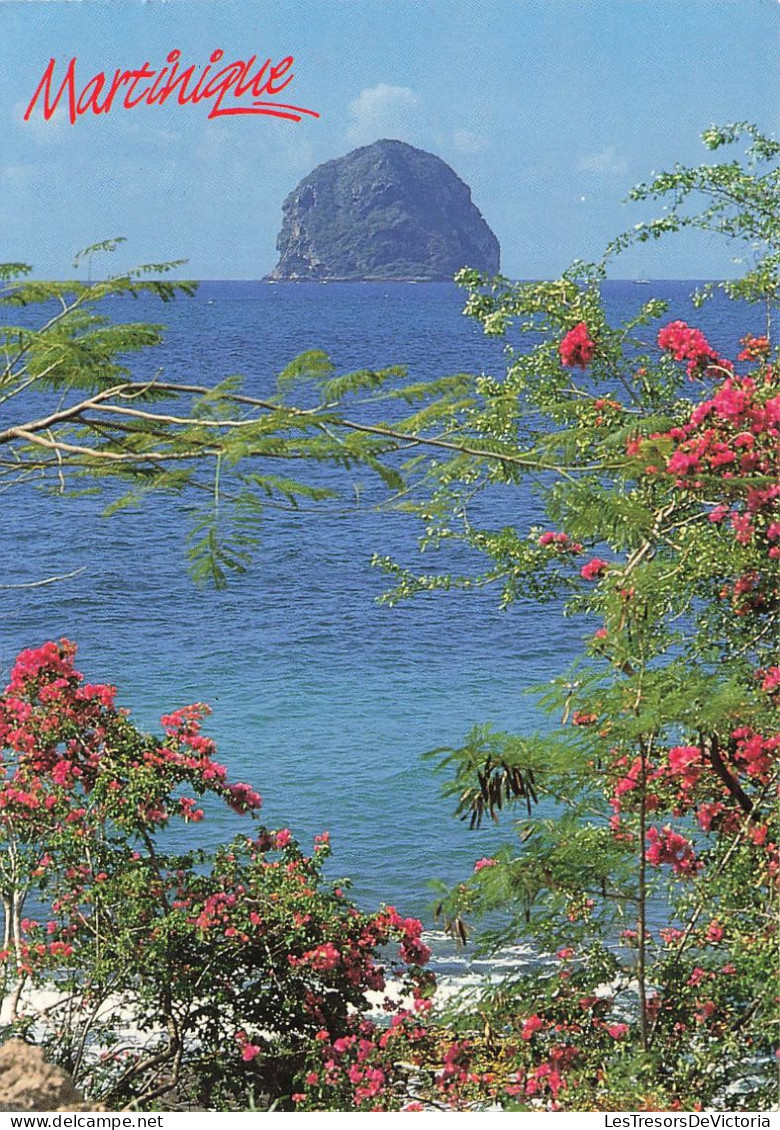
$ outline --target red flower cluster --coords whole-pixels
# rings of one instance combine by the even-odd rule
[[[595,351],[595,342],[590,336],[586,322],[580,322],[565,335],[559,346],[559,352],[562,364],[567,367],[578,366],[584,370],[593,358]]]
[[[704,374],[712,367],[717,366],[731,369],[731,362],[724,361],[710,345],[700,330],[689,327],[685,322],[678,320],[667,325],[660,330],[658,336],[658,344],[660,348],[670,351],[677,361],[688,360],[687,373],[691,379]]]
[[[524,1020],[520,1035],[523,1040],[530,1041],[535,1032],[540,1030],[544,1030],[547,1026],[546,1022],[536,1013]]]
[[[700,778],[704,768],[702,753],[698,746],[681,746],[671,748],[668,753],[668,773],[679,790],[677,802],[678,806],[687,801]]]
[[[553,1063],[546,1062],[541,1064],[528,1075],[525,1085],[525,1095],[534,1096],[540,1094],[546,1089],[550,1092],[554,1103],[557,1102],[558,1095],[565,1085],[564,1080],[557,1065]]]
[[[428,1039],[428,1033],[415,1013],[420,999],[415,995],[415,1010],[399,1009],[393,1013],[388,1027],[377,1025],[373,1021],[355,1016],[348,1019],[345,1033],[334,1038],[326,1027],[316,1034],[314,1047],[317,1060],[314,1067],[307,1069],[300,1080],[306,1090],[296,1092],[292,1098],[298,1108],[329,1110],[346,1109],[380,1111],[396,1109],[398,1096],[392,1084],[397,1073],[396,1061],[399,1057],[405,1060],[416,1058],[418,1045]],[[417,1109],[413,1104],[407,1104],[405,1110]]]
[[[258,1044],[254,1044],[250,1042],[244,1030],[238,1030],[235,1034],[235,1038],[241,1050],[242,1060],[247,1063],[253,1061],[262,1051],[262,1046]]]
[[[574,711],[572,717],[572,724],[576,726],[590,726],[595,724],[598,720],[598,714],[590,712]]]
[[[539,536],[538,545],[544,548],[549,547],[559,553],[567,553],[576,555],[582,552],[583,547],[581,543],[572,540],[567,533],[561,532],[548,531]]]
[[[767,369],[762,380],[747,376],[728,375],[713,394],[693,409],[687,422],[664,433],[629,441],[626,448],[629,455],[641,455],[644,443],[672,440],[673,450],[665,459],[664,471],[674,477],[676,487],[687,491],[712,490],[712,478],[716,475],[721,499],[709,512],[709,521],[714,525],[728,524],[739,546],[756,546],[771,559],[780,559],[780,524],[774,519],[774,508],[780,495],[778,455],[780,451],[780,396],[771,396],[771,372]],[[761,576],[748,569],[745,574],[720,592],[723,598],[731,596],[738,616],[763,608],[766,602]],[[656,465],[644,468],[646,473],[659,473]]]
[[[252,787],[245,783],[239,782],[232,785],[227,786],[226,795],[229,804],[237,813],[242,814],[259,809],[262,804],[262,798]]]
[[[712,920],[706,930],[706,940],[713,944],[717,944],[723,939],[725,932],[722,926],[717,920]]]
[[[666,465],[667,472],[683,477],[682,486],[696,474],[717,472],[730,479],[734,474],[753,475],[770,473],[777,457],[776,447],[780,417],[780,397],[764,398],[756,381],[749,377],[728,377],[712,398],[697,406],[684,426],[671,429],[668,435],[678,445]],[[710,425],[702,430],[701,425],[707,419]]]
[[[584,579],[589,581],[598,579],[603,577],[609,566],[609,562],[596,557],[592,559],[581,568],[580,574]]]
[[[780,686],[780,666],[773,666],[767,671],[761,671],[762,680],[761,689],[768,694],[773,694]]]
[[[673,871],[678,874],[687,875],[694,875],[699,867],[693,847],[686,838],[667,825],[660,831],[653,825],[647,831],[647,846],[645,856],[648,862],[654,866],[665,864],[671,864]]]
[[[470,1062],[471,1058],[469,1041],[454,1041],[447,1050],[444,1056],[443,1066],[436,1076],[437,1085],[445,1090],[455,1087],[468,1081],[471,1074],[470,1070]]]
[[[334,969],[341,962],[341,953],[331,942],[327,942],[303,954],[300,963],[308,963],[312,969],[324,972]],[[292,963],[294,960],[291,956],[289,959]]]
[[[422,942],[421,938],[423,926],[420,920],[409,917],[405,918],[400,915],[394,907],[390,906],[376,916],[376,926],[380,934],[387,935],[381,939],[385,941],[387,936],[400,936],[400,956],[405,963],[422,966],[427,963],[431,955],[431,949]]]
[[[745,348],[738,354],[738,361],[762,361],[768,357],[770,349],[770,343],[768,338],[764,335],[758,335],[748,334],[740,340],[740,344]]]
[[[771,590],[771,581],[766,584],[760,573],[755,570],[749,570],[737,577],[732,585],[724,585],[719,594],[720,598],[724,600],[730,598],[732,607],[736,616],[744,617],[752,613],[760,613],[767,607],[767,589]]]
[[[777,753],[780,748],[780,735],[762,736],[748,727],[741,727],[734,730],[731,736],[735,744],[733,760],[748,775],[763,783],[768,782],[770,770],[777,759]]]
[[[493,858],[484,857],[478,860],[477,860],[474,866],[474,872],[477,873],[483,869],[495,866],[497,864],[497,860]]]

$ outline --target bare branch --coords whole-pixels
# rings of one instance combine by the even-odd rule
[[[62,581],[71,579],[86,571],[86,565],[65,574],[55,575],[38,581],[30,582],[7,584],[0,584],[0,590],[14,590],[38,588]]]

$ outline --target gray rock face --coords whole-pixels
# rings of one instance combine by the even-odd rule
[[[397,140],[381,140],[314,168],[283,203],[283,225],[276,244],[281,258],[268,278],[275,280],[448,280],[465,265],[493,275],[499,272],[500,248],[495,236],[472,201],[469,188],[442,159]]]

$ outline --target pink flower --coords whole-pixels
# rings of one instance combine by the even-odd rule
[[[581,552],[583,547],[579,542],[572,541],[568,534],[564,532],[547,531],[538,537],[538,545],[541,547],[549,547],[558,552],[564,552],[575,555]]]
[[[538,1014],[534,1014],[524,1021],[520,1036],[524,1040],[529,1041],[535,1032],[546,1027],[544,1022]]]
[[[69,761],[62,759],[57,762],[52,771],[52,780],[59,786],[65,787],[70,783],[71,773],[74,767]]]
[[[494,866],[497,864],[497,860],[494,858],[483,857],[477,861],[474,866],[474,873],[478,872],[486,868]]]
[[[595,343],[589,334],[588,328],[585,322],[580,322],[565,335],[559,346],[559,352],[562,364],[568,367],[578,366],[584,370],[592,359],[595,352]]]
[[[647,832],[647,846],[645,857],[652,866],[659,866],[667,863],[671,864],[673,871],[679,874],[695,874],[699,867],[693,848],[689,841],[682,835],[673,831],[668,824],[660,831],[655,827],[650,827]]]
[[[62,941],[55,941],[50,943],[48,948],[52,956],[59,956],[66,957],[72,955],[74,951],[74,947],[69,944]]]
[[[765,692],[770,693],[780,687],[780,666],[774,666],[766,672],[760,688]]]
[[[658,335],[658,344],[660,348],[670,351],[676,360],[688,360],[687,374],[692,378],[712,364],[722,363],[717,353],[713,350],[700,330],[691,328],[684,321],[675,321],[662,328]]]
[[[717,943],[721,941],[725,932],[721,925],[714,919],[709,925],[706,932],[706,936],[707,940],[713,943]]]
[[[711,1018],[714,1014],[716,1010],[716,1003],[712,1000],[708,1000],[701,1003],[699,1009],[694,1015],[697,1020],[702,1023]]]
[[[628,1035],[629,1027],[627,1023],[618,1023],[607,1026],[607,1033],[614,1039],[619,1039]]]
[[[758,336],[752,334],[748,334],[739,341],[745,348],[738,355],[737,359],[743,361],[760,360],[768,355],[770,350],[770,343],[768,338],[762,335]]]
[[[681,746],[670,749],[668,755],[670,776],[681,776],[683,789],[691,788],[698,780],[703,767],[701,752],[698,747],[690,746]]]
[[[598,719],[598,715],[594,713],[590,713],[579,711],[574,711],[572,717],[572,724],[576,726],[589,726],[595,724]]]
[[[341,955],[338,949],[330,942],[326,942],[312,950],[306,952],[303,956],[302,960],[309,963],[313,969],[324,972],[332,969],[341,961]]]
[[[609,562],[596,557],[592,559],[583,566],[580,571],[580,575],[586,580],[590,581],[602,577],[609,566]]]
[[[198,807],[194,798],[184,797],[179,799],[180,811],[185,822],[198,822],[202,820],[204,816],[203,810]]]
[[[227,787],[227,800],[230,807],[240,814],[257,809],[261,806],[262,800],[259,794],[247,784],[239,782]],[[209,778],[209,773],[205,770],[203,778]],[[213,768],[223,769],[219,766]]]
[[[703,831],[708,832],[712,829],[714,819],[724,810],[724,805],[718,801],[711,803],[704,803],[700,805],[697,811],[697,819],[699,824]]]
[[[261,1047],[250,1043],[245,1043],[242,1048],[242,1060],[245,1062],[249,1062],[256,1058],[261,1053]]]

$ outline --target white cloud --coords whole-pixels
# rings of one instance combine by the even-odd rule
[[[580,159],[577,166],[579,171],[598,173],[614,176],[623,176],[627,172],[628,164],[625,158],[617,152],[614,145],[610,145],[600,151],[588,154]]]
[[[351,119],[347,133],[350,143],[370,143],[383,138],[409,141],[419,129],[419,100],[411,88],[380,83],[373,87],[363,89],[349,106]]]
[[[483,151],[488,148],[489,144],[487,138],[483,135],[477,134],[465,129],[458,129],[453,132],[452,139],[452,148],[457,152],[467,154],[471,154]]]

